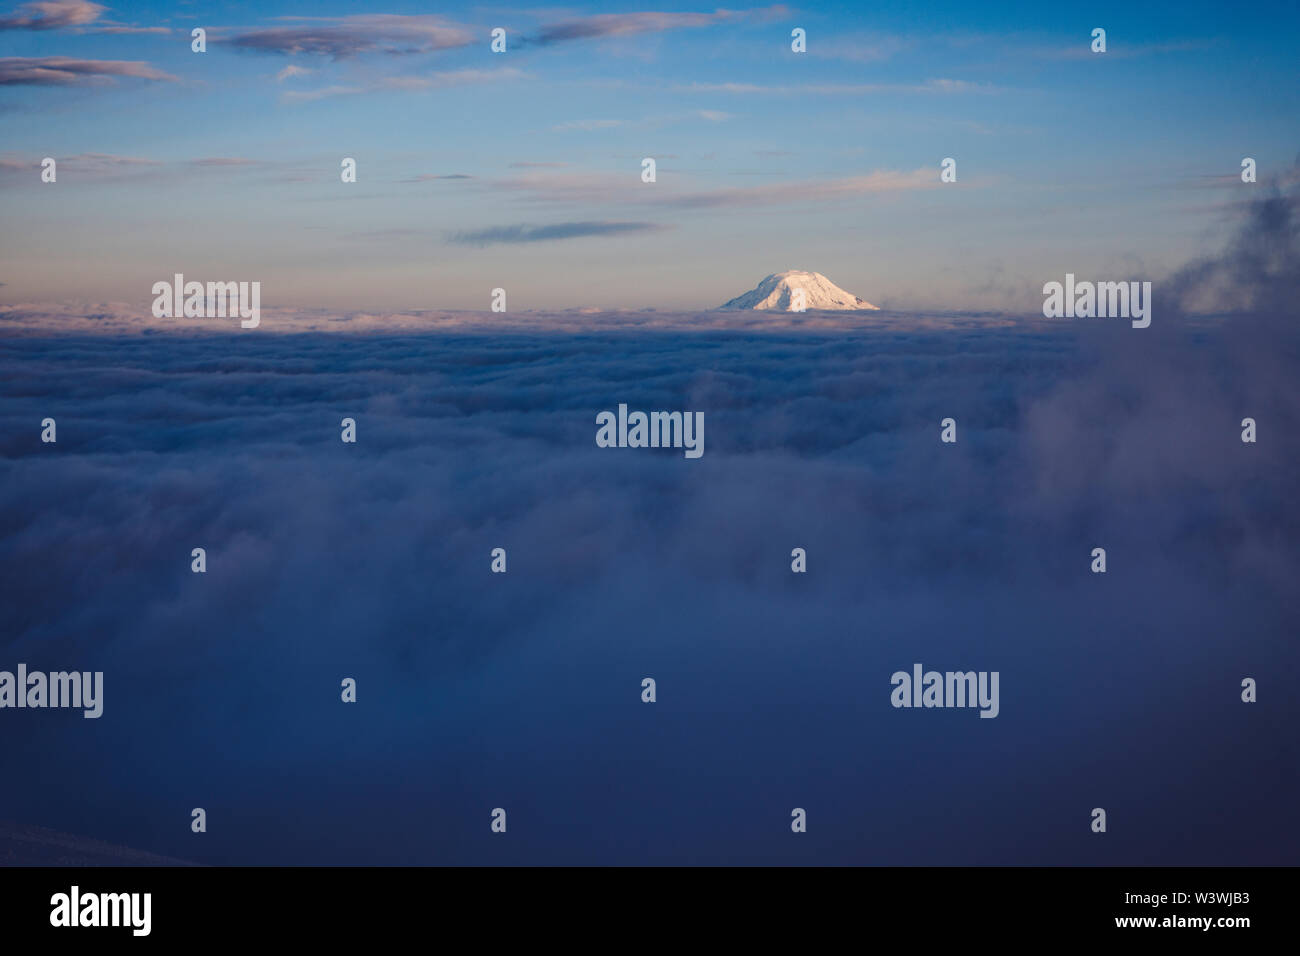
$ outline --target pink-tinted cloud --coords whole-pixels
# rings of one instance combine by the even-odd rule
[[[34,58],[20,57],[0,58],[0,86],[35,85],[40,86],[87,86],[113,83],[117,77],[176,82],[177,78],[141,61],[93,60],[59,56]]]
[[[94,22],[106,10],[104,6],[84,0],[39,0],[20,6],[15,14],[0,19],[0,30],[47,30],[81,26]]]
[[[436,16],[415,16],[370,14],[337,18],[322,18],[300,25],[251,30],[236,35],[228,42],[237,47],[258,52],[286,55],[303,54],[325,56],[338,60],[374,53],[393,55],[425,53],[466,46],[472,42],[471,34],[465,29]]]
[[[699,28],[722,24],[769,21],[787,16],[790,10],[782,4],[749,10],[733,10],[719,9],[711,13],[669,12],[643,12],[604,14],[571,19],[546,26],[534,37],[526,39],[524,43],[544,46],[575,40],[653,33],[686,28]]]
[[[171,28],[165,27],[144,27],[114,24],[96,28],[90,32],[98,34],[117,35],[168,35],[173,32]]]

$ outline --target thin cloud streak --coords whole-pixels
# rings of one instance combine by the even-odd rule
[[[443,180],[470,180],[476,178],[472,175],[456,173],[458,174],[421,174],[411,178],[400,180],[404,183],[416,183]]]
[[[519,225],[492,227],[476,231],[457,233],[450,237],[451,242],[465,245],[518,244],[598,236],[611,236],[658,231],[666,227],[650,222],[589,221],[560,223],[541,226]]]
[[[92,60],[60,56],[34,58],[20,57],[0,58],[0,86],[51,86],[68,87],[106,85],[116,82],[116,78],[129,78],[156,81],[179,82],[178,78],[156,68],[143,61]]]
[[[174,32],[170,27],[142,27],[127,25],[106,25],[92,29],[90,33],[106,35],[169,35]]]
[[[629,187],[627,178],[576,173],[561,175],[531,174],[496,181],[490,184],[494,189],[524,193],[529,200],[548,202],[647,205],[683,209],[756,206],[843,200],[861,195],[917,190],[938,186],[939,180],[934,169],[924,168],[908,172],[880,170],[864,175],[827,180],[810,180],[691,192],[673,192],[658,188],[650,195],[646,190]]]
[[[990,84],[936,77],[917,84],[825,84],[769,85],[735,82],[711,83],[695,83],[673,87],[675,92],[696,93],[719,93],[775,95],[796,94],[847,95],[886,93],[937,93],[946,94],[969,93],[1002,93],[1002,88]]]
[[[568,20],[543,27],[535,37],[525,37],[520,40],[520,45],[549,46],[570,41],[663,32],[680,29],[707,27],[725,23],[766,22],[788,16],[791,10],[781,4],[767,7],[740,11],[719,9],[712,13],[645,12],[602,14]]]
[[[555,131],[562,131],[575,130],[590,131],[609,128],[614,128],[626,125],[626,121],[613,119],[595,119],[591,120],[585,120],[569,121],[552,126],[551,129]]]
[[[491,70],[469,69],[440,72],[425,76],[389,77],[361,86],[335,85],[307,91],[288,91],[281,94],[281,101],[288,103],[306,103],[334,97],[408,91],[417,92],[481,83],[523,79],[528,75],[518,68],[509,67]]]

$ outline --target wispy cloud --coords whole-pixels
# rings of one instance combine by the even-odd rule
[[[492,227],[476,231],[456,233],[449,238],[454,243],[469,245],[484,245],[504,243],[518,244],[596,236],[615,236],[656,231],[666,227],[649,222],[586,221],[559,223],[541,226],[519,225]]]
[[[116,35],[169,35],[174,31],[167,27],[144,27],[114,23],[94,28],[90,32],[95,34]]]
[[[731,10],[719,9],[712,13],[666,12],[645,12],[602,14],[567,20],[543,27],[536,36],[522,38],[521,45],[545,46],[577,40],[631,35],[745,22],[765,22],[788,16],[791,11],[782,4],[750,10]]]
[[[87,86],[111,84],[119,77],[176,82],[177,78],[159,70],[142,61],[91,60],[59,56],[34,58],[16,57],[0,58],[0,86]]]
[[[292,64],[286,66],[277,73],[275,78],[278,83],[295,77],[311,75],[314,71],[312,69]]]
[[[250,173],[275,173],[278,163],[244,157],[216,156],[168,160],[103,153],[82,153],[56,157],[60,183],[90,182],[141,183],[152,187],[164,182],[193,182],[196,175],[204,175],[206,170],[218,176],[222,171],[242,175]],[[21,184],[26,176],[33,175],[41,168],[40,155],[24,157],[13,153],[0,155],[0,187]]]
[[[747,187],[675,192],[663,182],[648,191],[636,177],[574,173],[557,175],[529,174],[492,182],[493,188],[520,193],[532,201],[601,205],[621,204],[683,209],[759,206],[843,200],[862,195],[910,191],[934,187],[940,183],[936,171],[927,167],[908,172],[881,170],[859,176],[822,180],[804,180]]]
[[[820,58],[836,59],[852,62],[880,62],[914,46],[916,41],[911,38],[889,35],[846,36],[838,34],[828,40],[815,35],[810,37],[810,54]]]
[[[250,159],[237,157],[206,157],[195,159],[190,161],[191,165],[203,167],[230,167],[256,165],[258,161]]]
[[[367,87],[334,85],[309,91],[300,91],[286,92],[281,96],[284,101],[290,103],[312,102],[333,97],[357,95],[367,92]]]
[[[1203,51],[1214,45],[1209,40],[1178,40],[1143,43],[1127,43],[1108,36],[1105,55],[1092,52],[1090,35],[1080,40],[1068,45],[1035,47],[1028,51],[1030,55],[1047,59],[1095,59],[1104,60],[1116,58],[1126,58],[1171,53]]]
[[[470,180],[476,178],[471,175],[456,173],[458,174],[421,174],[411,178],[400,180],[404,183],[416,183],[443,180]]]
[[[674,113],[645,116],[637,120],[611,119],[586,119],[561,122],[550,127],[554,131],[592,131],[604,129],[632,127],[645,128],[655,128],[685,122],[695,122],[702,119],[711,123],[719,123],[734,119],[736,114],[716,109],[697,109],[682,113]]]
[[[381,14],[368,14],[335,18],[287,18],[296,20],[311,21],[300,25],[250,30],[233,36],[228,42],[237,47],[252,51],[283,55],[307,54],[330,57],[336,60],[374,53],[389,55],[418,54],[467,46],[473,41],[467,30],[440,17],[428,15],[413,16]]]
[[[83,0],[39,0],[19,6],[14,14],[0,18],[0,31],[26,30],[31,31],[68,30],[78,33],[88,33],[108,35],[166,35],[173,32],[171,28],[159,26],[155,27],[144,27],[100,18],[106,10],[105,6]]]
[[[82,0],[41,0],[21,5],[15,13],[7,17],[0,17],[0,30],[48,30],[82,26],[93,22],[99,18],[105,10],[104,6]]]
[[[836,201],[874,193],[888,193],[930,188],[938,183],[938,178],[932,169],[920,169],[910,172],[880,171],[861,176],[819,181],[767,184],[761,186],[689,193],[667,197],[666,204],[681,208],[705,208],[772,205],[794,203]]]
[[[522,79],[527,75],[517,68],[509,67],[490,70],[470,69],[454,70],[415,76],[398,76],[388,77],[362,85],[337,85],[306,91],[289,91],[282,94],[282,100],[287,103],[300,102],[309,102],[335,97],[390,92],[431,90],[471,84]]]
[[[614,119],[591,119],[585,120],[567,121],[550,127],[555,131],[578,130],[589,131],[593,130],[618,127],[626,125],[626,121]]]
[[[751,94],[775,95],[782,94],[796,94],[849,95],[887,93],[931,93],[944,94],[1001,92],[1001,88],[990,84],[943,78],[936,78],[913,84],[875,83],[867,84],[824,84],[770,85],[735,82],[711,83],[695,83],[674,87],[677,92]]]
[[[60,182],[120,180],[145,175],[155,175],[165,165],[159,161],[146,158],[99,153],[83,153],[74,155],[55,157],[60,175]],[[0,183],[7,184],[22,183],[24,175],[35,176],[35,172],[41,168],[40,160],[35,158],[23,158],[10,154],[0,158]]]
[[[414,239],[428,236],[428,232],[424,230],[400,227],[352,233],[348,234],[347,238],[385,241]]]

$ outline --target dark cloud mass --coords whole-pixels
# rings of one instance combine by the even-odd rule
[[[1295,316],[1300,302],[1300,156],[1294,166],[1269,184],[1260,184],[1261,196],[1233,209],[1234,215],[1242,217],[1242,225],[1224,253],[1187,264],[1165,283],[1162,290],[1183,311],[1251,312],[1275,316]]]

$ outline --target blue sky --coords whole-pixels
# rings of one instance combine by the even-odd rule
[[[807,268],[886,308],[1037,309],[1042,283],[1067,273],[1153,280],[1219,245],[1237,199],[1295,168],[1298,97],[1294,59],[1300,14],[1294,4],[1264,4],[1245,12],[1215,4],[825,4],[814,7],[619,3],[554,7],[243,3],[103,4],[73,1],[0,7],[0,195],[6,227],[0,243],[0,304],[73,298],[148,304],[151,283],[181,271],[194,278],[261,280],[265,305],[351,309],[487,308],[492,287],[506,287],[511,309],[587,307],[693,309],[716,306],[776,270]],[[1243,156],[1258,160],[1261,184],[1244,186],[1237,173]],[[957,159],[958,183],[939,184],[940,160]],[[40,159],[59,160],[58,183],[40,182]],[[342,157],[357,158],[358,183],[339,182]],[[208,52],[191,53],[189,30],[208,29]],[[489,52],[491,28],[507,29],[507,53]],[[1093,27],[1107,29],[1107,54],[1088,50]],[[658,182],[640,182],[641,159],[657,158]],[[790,52],[792,28],[807,30],[808,53]]]

